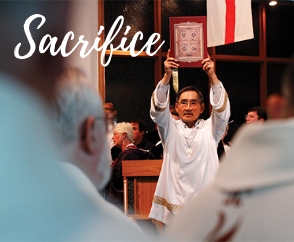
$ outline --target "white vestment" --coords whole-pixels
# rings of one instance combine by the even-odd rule
[[[186,205],[166,231],[168,240],[181,241],[294,241],[294,235],[293,225],[294,221],[294,151],[293,147],[294,127],[294,118],[282,121],[268,121],[262,125],[243,126],[233,140],[234,145],[228,154],[223,160],[213,185],[201,193],[190,203]]]
[[[225,131],[230,114],[230,106],[228,97],[222,84],[215,86],[215,90],[218,94],[218,99],[215,103],[214,92],[210,90],[210,100],[212,107],[212,113],[210,118],[206,120],[198,120],[193,128],[188,128],[183,121],[173,119],[169,110],[169,85],[162,85],[159,83],[156,88],[152,97],[150,114],[152,119],[158,126],[159,134],[161,138],[164,152],[163,153],[164,160],[154,196],[152,206],[149,217],[168,224],[173,217],[186,202],[192,199],[204,188],[212,183],[219,166],[219,162],[217,154],[217,146]],[[186,152],[190,145],[192,152],[190,158]],[[159,100],[165,100],[161,103]]]

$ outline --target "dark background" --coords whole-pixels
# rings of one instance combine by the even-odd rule
[[[244,116],[249,108],[253,106],[261,106],[266,109],[266,96],[272,93],[280,91],[281,78],[288,61],[294,50],[294,4],[289,1],[280,1],[276,7],[270,7],[267,1],[252,1],[252,9],[254,33],[254,39],[244,41],[215,48],[214,60],[218,77],[223,83],[229,95],[231,106],[231,120],[235,120],[230,125],[227,141],[231,139],[237,130],[245,121]],[[105,101],[114,103],[118,111],[118,121],[127,121],[134,118],[142,118],[147,124],[147,128],[150,132],[156,128],[149,115],[150,99],[155,86],[159,80],[155,80],[155,58],[148,57],[113,56],[109,66],[105,68]],[[141,0],[137,1],[113,1],[105,0],[104,5],[105,33],[107,33],[115,20],[119,15],[123,15],[125,22],[120,35],[112,42],[114,46],[119,45],[122,37],[127,37],[129,42],[136,31],[142,31],[145,40],[137,42],[136,49],[140,50],[154,30],[154,5],[156,1]],[[176,16],[206,16],[206,1],[194,0],[161,0],[161,39],[166,41],[161,50],[163,61],[169,46],[169,17]],[[192,68],[179,69],[180,88],[189,85],[195,85],[204,93],[206,109],[201,118],[209,117],[210,109],[208,98],[208,79],[202,69]],[[265,30],[261,28],[262,6],[265,14]],[[130,34],[126,36],[122,35],[127,24],[132,27]],[[174,105],[175,93],[171,88],[170,102]],[[266,70],[266,81],[261,81],[262,70]],[[266,33],[264,40],[260,38],[261,33]],[[162,62],[157,64],[163,66]]]

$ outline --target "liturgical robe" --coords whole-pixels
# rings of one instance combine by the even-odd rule
[[[151,98],[151,107],[150,114],[153,121],[157,124],[160,137],[164,148],[163,157],[163,163],[153,200],[149,217],[162,222],[168,225],[172,218],[186,202],[192,199],[204,188],[212,183],[219,167],[219,162],[217,154],[217,145],[225,131],[230,114],[230,106],[228,96],[222,84],[212,86],[210,93],[210,102],[212,106],[212,111],[211,116],[207,120],[199,119],[193,128],[188,128],[186,124],[181,120],[174,120],[169,111],[169,95],[170,85],[164,85],[159,82]],[[192,153],[188,154],[188,149],[192,149]]]

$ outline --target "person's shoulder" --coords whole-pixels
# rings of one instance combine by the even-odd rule
[[[142,159],[147,159],[148,155],[148,152],[140,149],[129,149],[127,154],[126,155],[124,159],[127,160],[132,160],[132,159],[134,160],[139,159],[137,160]]]
[[[155,144],[151,142],[145,137],[145,139],[144,137],[141,143],[136,146],[141,149],[148,150],[152,149]]]
[[[106,201],[100,196],[100,198],[96,200],[97,209],[98,213],[97,212],[98,217],[97,220],[98,224],[93,221],[93,226],[90,226],[88,233],[83,234],[82,240],[89,240],[110,241],[147,241],[147,237],[139,226],[130,218],[124,215],[122,211],[115,206]],[[93,228],[97,226],[96,230]]]
[[[146,132],[145,137],[146,135],[146,137],[150,142],[155,143],[159,141],[160,139],[158,132],[158,130],[155,130],[151,131]]]
[[[232,141],[234,145],[228,154],[223,160],[215,181],[219,186],[228,191],[241,190],[247,189],[248,187],[255,188],[263,186],[267,186],[279,182],[284,182],[291,178],[287,176],[287,175],[291,166],[289,162],[289,158],[294,156],[293,142],[294,130],[294,119],[290,120],[274,121],[268,121],[260,126],[260,124],[244,125],[239,128]]]
[[[149,151],[145,152],[147,151],[144,151],[138,150],[138,158],[136,159],[147,159],[148,157]]]
[[[196,124],[197,129],[198,128],[202,128],[210,124],[211,120],[211,118],[209,118],[205,120],[203,119],[198,119],[197,123]]]
[[[200,193],[194,199],[189,202],[182,208],[180,212],[171,223],[167,228],[164,233],[164,238],[168,241],[204,241],[207,236],[209,232],[213,230],[213,227],[216,223],[216,218],[218,218],[219,212],[219,208],[218,204],[222,204],[221,203],[223,196],[218,190],[211,186]]]

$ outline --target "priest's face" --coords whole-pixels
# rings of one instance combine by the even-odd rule
[[[192,90],[188,90],[188,91],[183,92],[178,99],[178,101],[175,106],[178,113],[182,121],[186,123],[188,127],[192,127],[193,126],[204,109],[204,103],[202,103],[200,98],[197,92]]]

